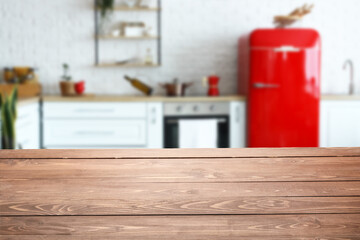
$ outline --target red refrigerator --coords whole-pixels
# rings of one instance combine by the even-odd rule
[[[250,39],[250,72],[248,114],[248,147],[319,147],[319,115],[320,93],[320,72],[321,50],[320,36],[317,31],[310,29],[259,29],[252,33]]]

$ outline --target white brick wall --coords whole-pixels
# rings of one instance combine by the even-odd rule
[[[293,8],[303,4],[304,0],[163,0],[163,66],[155,69],[105,69],[93,67],[94,59],[94,26],[92,5],[94,0],[0,0],[0,68],[16,65],[34,65],[40,68],[39,73],[46,93],[58,93],[58,81],[61,75],[61,63],[68,62],[71,66],[74,79],[86,79],[88,92],[103,94],[131,94],[138,93],[121,78],[125,74],[143,77],[149,83],[157,87],[157,82],[170,81],[176,76],[185,81],[198,81],[190,91],[191,95],[206,94],[199,81],[204,76],[215,72],[222,77],[221,90],[223,94],[234,94],[237,90],[237,68],[238,38],[243,38],[242,44],[246,47],[246,38],[253,29],[263,27],[272,27],[272,17],[277,14],[289,13]],[[360,6],[360,0],[313,0],[316,6],[313,13],[296,26],[316,28],[321,33],[323,41],[322,93],[346,93],[348,85],[348,75],[341,67],[346,58],[354,59],[356,71],[360,69],[360,17],[358,13]],[[142,53],[151,42],[143,44],[127,42],[107,42],[102,44],[103,54],[121,59],[124,53],[131,54],[131,49],[136,53]],[[247,77],[247,50],[244,46],[244,50],[239,60],[243,66],[240,73],[243,79]],[[129,18],[142,19],[141,13],[129,13]],[[360,75],[355,75],[357,83],[356,91],[360,93]],[[121,15],[115,18],[121,19]]]

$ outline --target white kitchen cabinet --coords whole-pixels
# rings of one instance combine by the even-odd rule
[[[163,148],[163,135],[164,135],[163,131],[164,127],[163,120],[163,103],[159,102],[156,102],[152,103],[148,103],[147,106],[147,138],[147,147],[150,148]]]
[[[24,149],[40,149],[40,121],[39,102],[23,105],[18,106],[17,111],[17,118],[15,126],[17,147]]]
[[[321,102],[320,133],[320,147],[360,147],[360,100],[324,100]]]
[[[44,113],[43,128],[43,136],[44,148],[56,149],[61,148],[67,149],[74,148],[161,148],[163,140],[162,127],[162,103],[126,102],[116,103],[118,102],[46,102],[45,100],[43,109]]]
[[[230,147],[233,148],[244,148],[246,145],[246,105],[245,101],[234,101],[230,102]]]

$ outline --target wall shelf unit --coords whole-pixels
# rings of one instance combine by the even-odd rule
[[[100,10],[97,6],[98,0],[94,0],[94,4],[95,8],[94,12],[95,28],[95,66],[100,67],[111,67],[134,68],[142,68],[157,67],[161,66],[162,62],[161,51],[162,44],[161,33],[161,0],[157,0],[157,7],[131,7],[115,6],[113,10],[114,10],[114,14],[118,14],[115,12],[154,12],[156,19],[156,34],[153,36],[114,36],[109,34],[101,35],[99,27],[101,19],[100,14]],[[156,40],[156,46],[157,60],[154,64],[136,63],[127,64],[109,63],[104,62],[100,60],[100,42],[103,40],[116,40],[131,41],[152,40]]]

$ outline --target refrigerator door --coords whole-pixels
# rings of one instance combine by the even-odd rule
[[[249,137],[248,141],[249,147],[318,147],[319,137],[319,111],[320,89],[319,83],[320,61],[320,52],[318,47],[310,47],[278,44],[279,46],[265,46],[261,47],[257,46],[252,48],[251,53],[251,72],[249,100]]]

